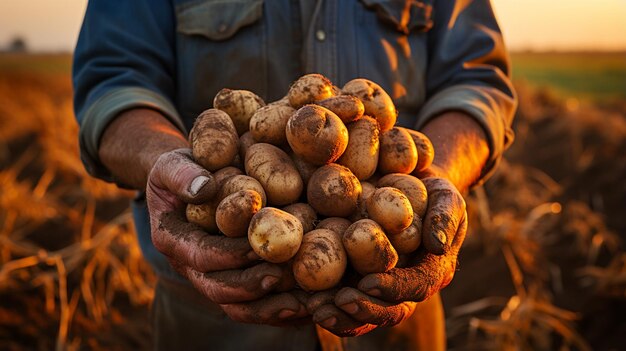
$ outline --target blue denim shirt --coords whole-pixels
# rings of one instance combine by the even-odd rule
[[[186,134],[198,113],[210,107],[215,94],[224,87],[251,90],[267,101],[277,100],[285,94],[291,82],[307,72],[322,73],[339,86],[354,78],[363,77],[379,83],[392,97],[399,112],[398,125],[418,129],[432,118],[448,110],[461,110],[475,118],[483,127],[489,140],[490,157],[483,173],[487,177],[514,136],[510,128],[516,104],[515,94],[510,82],[509,62],[500,31],[488,0],[459,1],[445,0],[319,0],[315,1],[279,0],[134,0],[130,1],[92,0],[88,5],[75,53],[73,71],[75,111],[80,127],[81,156],[90,174],[112,181],[110,174],[97,159],[100,136],[108,124],[122,111],[139,107],[156,109]],[[134,207],[141,244],[147,258],[161,274],[169,274],[167,263],[151,244],[146,205],[137,200]]]

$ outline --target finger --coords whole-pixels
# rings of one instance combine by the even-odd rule
[[[309,315],[305,307],[295,295],[290,293],[279,293],[281,294],[270,295],[260,299],[246,303],[226,304],[220,306],[229,317],[235,321],[245,323],[276,325],[274,326],[289,324],[292,322],[301,320]]]
[[[221,304],[237,303],[259,299],[275,288],[280,282],[283,273],[281,267],[277,265],[269,263],[262,263],[243,270],[235,270],[221,271],[210,273],[204,273],[196,271],[189,267],[186,267],[185,275],[195,288],[210,300],[216,303]]]
[[[190,149],[179,149],[161,155],[157,160],[150,173],[147,188],[147,199],[149,205],[157,205],[163,201],[167,206],[161,210],[165,211],[172,210],[172,206],[176,207],[181,200],[185,203],[190,203],[199,204],[207,201],[213,197],[217,191],[217,186],[214,178],[212,174],[194,161]]]
[[[313,314],[317,309],[323,305],[330,304],[334,304],[335,296],[337,289],[333,289],[331,290],[322,291],[316,293],[309,298],[306,306],[309,313]]]
[[[397,304],[389,303],[369,296],[358,290],[351,288],[343,288],[337,294],[335,300],[335,304],[352,318],[363,323],[373,324],[379,326],[393,326],[403,321],[412,315],[415,308],[415,302],[404,302]]]
[[[415,259],[417,263],[409,268],[395,268],[385,273],[370,274],[362,278],[358,285],[359,290],[367,294],[388,302],[397,303],[408,301],[420,302],[426,299],[449,284],[456,270],[457,256],[467,230],[467,219],[463,217],[453,241],[450,250],[443,255],[439,256],[428,253],[425,249],[420,249]]]
[[[252,249],[246,237],[234,238],[209,234],[196,225],[185,221],[181,214],[177,212],[162,213],[160,218],[151,218],[152,226],[152,240],[156,248],[165,255],[174,258],[182,264],[188,266],[199,272],[206,272],[241,268],[259,259]]]
[[[422,229],[424,247],[430,252],[437,255],[442,255],[452,241],[465,212],[465,201],[454,185],[444,178],[427,178],[423,180],[428,193],[428,206]]]
[[[328,304],[320,307],[316,310],[312,317],[313,321],[318,324],[323,328],[338,336],[345,337],[359,336],[367,333],[376,328],[376,325],[361,322],[354,319],[334,305]]]

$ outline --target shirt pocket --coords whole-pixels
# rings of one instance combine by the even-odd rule
[[[426,1],[402,0],[361,0],[365,7],[376,11],[378,18],[398,31],[406,35],[412,32],[425,32],[432,28],[432,5]]]
[[[250,90],[263,97],[267,91],[267,41],[265,31],[263,0],[198,0],[190,2],[185,2],[176,6],[177,36],[176,42],[177,58],[177,105],[185,123],[189,129],[196,116],[204,110],[211,107],[214,96],[223,88]]]

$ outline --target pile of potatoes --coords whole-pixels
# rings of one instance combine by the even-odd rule
[[[325,290],[341,284],[347,270],[360,275],[387,271],[398,264],[399,255],[410,254],[421,245],[422,220],[427,208],[427,191],[416,175],[430,166],[434,155],[432,144],[424,134],[395,126],[397,111],[389,95],[377,84],[365,79],[354,79],[341,88],[336,87],[325,77],[319,74],[308,74],[295,81],[284,98],[266,105],[262,99],[250,91],[223,89],[214,97],[213,108],[200,113],[190,133],[190,140],[195,160],[213,174],[219,190],[215,198],[202,205],[189,204],[186,212],[188,221],[200,225],[208,232],[233,237],[248,236],[251,247],[265,261],[290,264],[297,285],[307,291]]]

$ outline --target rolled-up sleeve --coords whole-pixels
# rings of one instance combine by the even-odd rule
[[[429,33],[428,43],[429,53],[426,87],[427,91],[427,100],[420,112],[416,128],[420,129],[431,119],[447,111],[462,111],[475,119],[483,128],[488,139],[490,155],[481,177],[483,181],[488,178],[501,158],[503,152],[513,140],[514,136],[511,126],[517,102],[515,93],[510,80],[510,63],[501,32],[490,4],[489,0],[473,0],[455,1],[434,1],[434,26]]]
[[[158,111],[184,132],[185,128],[175,108],[174,101],[175,81],[174,76],[175,66],[174,43],[174,17],[170,3],[166,0],[137,0],[127,1],[91,0],[88,5],[74,55],[73,74],[75,115],[80,126],[79,137],[82,160],[90,174],[111,181],[111,174],[98,160],[98,150],[101,137],[107,125],[122,112],[134,108],[149,108]]]

